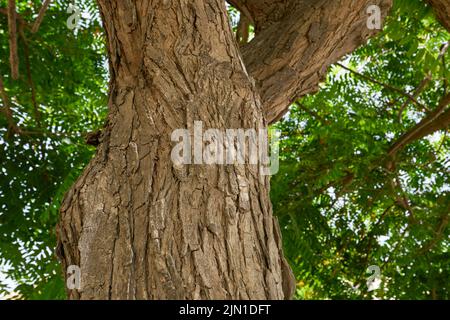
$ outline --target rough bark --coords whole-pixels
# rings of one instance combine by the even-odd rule
[[[72,299],[277,299],[290,298],[294,287],[291,271],[283,257],[281,240],[277,222],[273,217],[268,195],[269,179],[260,175],[259,166],[216,166],[194,165],[178,167],[172,165],[170,154],[172,146],[171,134],[175,129],[190,128],[195,120],[203,121],[205,129],[248,128],[260,129],[266,127],[259,98],[244,68],[228,22],[224,2],[219,0],[197,1],[143,1],[103,0],[98,2],[105,22],[111,65],[110,113],[98,152],[83,174],[66,196],[61,209],[61,220],[58,227],[58,253],[65,267],[75,264],[81,268],[82,289],[67,292]]]
[[[266,119],[269,123],[273,123],[286,113],[289,107],[295,99],[318,90],[319,83],[324,79],[328,67],[364,43],[380,30],[372,30],[367,27],[368,15],[366,9],[371,5],[379,5],[384,20],[392,4],[392,0],[342,0],[338,1],[320,0],[274,1],[267,11],[267,18],[263,18],[262,10],[262,2],[255,0],[232,0],[239,7],[244,7],[246,11],[255,10],[255,14],[249,16],[258,16],[257,23],[267,25],[256,29],[260,31],[252,41],[242,48],[243,58],[248,72],[256,81],[263,105]],[[254,6],[258,2],[261,6]]]

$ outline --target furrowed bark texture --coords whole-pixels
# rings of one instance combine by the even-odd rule
[[[174,167],[171,160],[171,134],[175,129],[190,128],[195,120],[203,121],[205,128],[265,128],[259,99],[243,66],[230,29],[224,3],[218,0],[202,1],[99,1],[108,37],[112,79],[111,84],[109,123],[97,154],[65,199],[61,209],[61,219],[58,229],[60,245],[58,251],[64,266],[75,265],[81,267],[82,289],[67,292],[72,299],[282,299],[292,296],[292,274],[282,254],[282,247],[278,224],[273,216],[268,195],[269,179],[259,174],[258,166],[241,166],[197,165]]]
[[[319,1],[280,1],[231,0],[256,25],[257,35],[252,41],[239,50],[229,25],[224,2],[220,0],[98,0],[107,34],[111,79],[108,123],[103,133],[97,154],[64,199],[58,228],[58,254],[65,270],[70,264],[81,268],[81,289],[67,291],[70,299],[284,299],[292,297],[296,282],[283,255],[279,226],[272,213],[269,197],[269,179],[261,174],[257,165],[195,165],[175,166],[171,160],[171,133],[177,129],[192,129],[194,121],[202,121],[205,129],[262,129],[283,115],[294,98],[314,90],[325,73],[326,67],[361,44],[374,32],[366,28],[366,6],[379,3],[384,16],[390,5],[390,0]]]

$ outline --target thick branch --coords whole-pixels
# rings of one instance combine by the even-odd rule
[[[388,152],[389,156],[393,156],[397,153],[407,145],[413,142],[429,135],[439,130],[445,129],[449,127],[450,123],[450,108],[445,109],[450,103],[450,94],[448,94],[441,99],[438,107],[415,126],[406,133],[399,138],[392,146]]]
[[[425,77],[421,82],[412,95],[413,98],[416,99],[420,96],[423,91],[427,86],[432,79],[432,75],[431,72],[428,72]],[[445,61],[444,57],[449,47],[450,43],[450,41],[442,45],[440,53],[438,57],[438,61],[439,60],[443,59],[443,64],[445,69]],[[400,122],[403,112],[406,108],[407,106],[407,102],[405,102],[401,107],[399,113],[399,118]]]
[[[255,27],[255,32],[258,33],[272,24],[278,22],[284,14],[289,3],[289,0],[228,0],[229,3],[240,11],[244,15],[248,18]]]
[[[350,3],[344,0],[328,1],[291,0],[282,2],[286,10],[280,15],[279,22],[270,24],[267,28],[261,28],[261,32],[249,43],[242,48],[242,54],[248,72],[256,81],[262,100],[267,121],[272,124],[283,115],[295,99],[317,90],[319,82],[325,77],[328,66],[366,42],[368,38],[376,34],[379,30],[370,30],[367,26],[368,17],[367,8],[371,5],[378,5],[384,18],[392,4],[392,0],[355,0]]]
[[[11,75],[13,79],[18,79],[19,75],[19,69],[17,41],[17,34],[16,11],[16,7],[15,0],[8,0],[8,21],[9,35],[10,57]]]
[[[42,22],[46,12],[50,4],[51,0],[45,0],[40,10],[37,18],[34,23],[32,28],[32,32],[35,33],[38,31],[40,26]]]

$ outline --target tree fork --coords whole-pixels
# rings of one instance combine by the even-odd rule
[[[269,196],[269,179],[260,175],[259,166],[191,166],[188,179],[179,179],[171,160],[171,134],[175,129],[188,128],[196,121],[203,121],[205,129],[250,128],[257,130],[266,126],[259,97],[243,65],[229,25],[224,2],[219,0],[199,1],[172,1],[169,5],[158,1],[98,1],[107,34],[111,78],[108,122],[95,157],[64,199],[57,231],[59,244],[57,251],[65,270],[70,265],[79,266],[81,271],[81,289],[67,291],[70,299],[286,299],[292,296],[295,285],[293,275],[282,253],[282,246],[278,223],[273,216]]]

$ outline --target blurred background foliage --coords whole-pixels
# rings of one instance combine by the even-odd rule
[[[0,284],[0,291],[5,295],[11,291],[26,299],[42,299],[65,298],[64,286],[61,275],[62,271],[54,256],[55,232],[60,202],[64,194],[77,178],[96,150],[85,143],[84,135],[101,127],[106,116],[108,79],[104,39],[95,1],[76,1],[83,13],[77,32],[68,29],[66,22],[70,16],[66,9],[71,1],[52,1],[37,33],[31,33],[32,25],[42,5],[42,1],[16,1],[18,11],[23,19],[18,22],[19,72],[21,78],[12,81],[10,74],[7,16],[0,10],[0,72],[11,107],[15,123],[20,127],[20,133],[14,132],[5,116],[0,113],[0,263],[4,275],[14,282],[7,287],[5,279]],[[6,8],[6,0],[0,0],[0,8]]]
[[[436,109],[448,91],[450,51],[448,47],[450,36],[436,20],[431,9],[420,0],[396,0],[383,32],[367,44],[332,67],[319,93],[299,99],[276,127],[282,131],[280,172],[272,178],[272,202],[283,232],[285,252],[297,278],[297,299],[450,299],[449,213],[450,209],[450,144],[448,138],[448,126],[406,144],[392,153],[392,146]],[[19,80],[11,80],[10,73],[6,0],[0,0],[0,74],[4,87],[0,108],[11,107],[13,124],[4,112],[0,116],[0,296],[25,299],[65,299],[62,271],[54,256],[55,238],[54,227],[58,219],[58,209],[63,195],[78,177],[96,150],[85,143],[87,133],[101,129],[106,116],[108,77],[104,37],[95,1],[75,1],[84,14],[76,31],[67,28],[67,6],[74,1],[52,1],[38,32],[32,33],[31,28],[42,4],[39,0],[16,1],[21,19],[18,24]],[[370,274],[365,271],[373,264],[381,269],[381,283],[379,289],[369,291],[366,282]],[[230,19],[235,32],[239,33],[239,13],[229,5]],[[249,26],[249,36],[250,40],[253,28]]]

